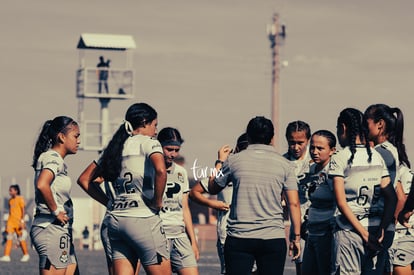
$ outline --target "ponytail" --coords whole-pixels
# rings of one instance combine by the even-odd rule
[[[41,154],[46,151],[51,147],[51,139],[49,136],[49,129],[51,125],[52,121],[53,120],[47,120],[44,124],[35,145],[33,159],[32,166],[35,170],[36,168],[38,159]]]
[[[38,159],[40,155],[48,150],[54,146],[58,141],[57,137],[60,132],[66,134],[69,125],[78,125],[72,118],[65,116],[59,116],[51,120],[47,120],[44,124],[42,128],[38,138],[35,145],[32,166],[35,170],[36,168]]]

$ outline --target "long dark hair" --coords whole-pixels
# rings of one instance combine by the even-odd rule
[[[51,120],[47,120],[44,124],[35,145],[32,166],[36,170],[37,161],[40,155],[48,150],[54,146],[58,141],[58,134],[61,133],[66,134],[72,125],[77,126],[77,122],[71,118],[66,116],[59,116]]]
[[[400,109],[396,107],[392,108],[385,104],[374,104],[369,106],[366,110],[364,114],[365,119],[372,119],[376,123],[382,119],[385,123],[384,134],[388,135],[388,139],[397,149],[398,153],[399,161],[404,164],[410,168],[410,163],[406,151],[405,144],[403,143],[404,121],[403,113]]]
[[[149,105],[145,103],[135,103],[128,108],[125,117],[125,123],[120,126],[113,136],[111,140],[108,144],[102,155],[100,163],[100,170],[104,179],[108,181],[115,181],[121,171],[122,152],[126,139],[131,135],[130,131],[146,125],[152,123],[153,120],[157,118],[157,111]],[[129,130],[129,124],[133,128]]]
[[[356,150],[356,139],[358,135],[360,139],[364,144],[368,154],[368,162],[371,162],[372,158],[372,152],[368,140],[368,130],[366,121],[363,116],[362,112],[356,109],[352,108],[347,108],[342,110],[337,120],[337,126],[339,130],[343,123],[346,127],[346,140],[347,144],[344,144],[350,147],[351,155],[349,161],[348,159],[348,164],[352,164]],[[342,143],[341,146],[345,146]]]

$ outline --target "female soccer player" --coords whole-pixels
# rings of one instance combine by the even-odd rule
[[[332,180],[328,178],[328,174],[330,159],[336,149],[336,139],[334,134],[326,130],[319,130],[312,134],[310,141],[310,154],[314,163],[310,166],[308,196],[311,203],[308,210],[306,228],[308,235],[304,251],[302,269],[302,274],[319,274],[321,275],[330,274],[331,262],[330,262],[334,223],[334,215],[336,208],[335,198],[333,192]]]
[[[199,258],[199,252],[197,242],[195,235],[190,211],[188,203],[189,187],[188,177],[185,168],[175,163],[174,159],[178,156],[183,140],[179,131],[175,128],[167,127],[161,130],[157,137],[162,146],[167,172],[167,181],[163,201],[163,207],[161,208],[160,215],[169,246],[172,271],[182,275],[198,275],[197,261]]]
[[[288,144],[288,151],[283,156],[295,165],[295,171],[297,178],[299,196],[301,207],[301,223],[304,223],[304,215],[309,206],[310,203],[307,192],[308,188],[308,178],[310,166],[312,162],[309,152],[309,142],[311,135],[311,130],[309,124],[303,121],[299,120],[290,122],[286,128],[285,136]],[[296,275],[302,275],[302,267],[303,253],[301,253],[299,257],[295,262],[296,266]],[[301,248],[305,247],[305,241],[303,237],[301,240]],[[290,235],[293,235],[293,228],[291,228]]]
[[[96,187],[95,179],[99,185],[103,180],[109,182],[115,196],[109,210],[109,217],[107,223],[112,255],[114,274],[135,274],[138,258],[143,266],[147,274],[171,274],[171,268],[167,246],[167,241],[162,227],[162,223],[158,214],[161,208],[167,175],[162,148],[158,140],[154,138],[157,132],[157,112],[149,105],[145,103],[137,103],[130,106],[126,112],[124,124],[120,126],[103,152],[99,160],[91,163],[79,177],[78,184],[93,198],[105,206],[108,202],[108,197]]]
[[[71,187],[71,182],[64,159],[67,155],[74,154],[77,152],[80,141],[80,133],[78,124],[71,118],[64,116],[59,116],[51,120],[46,121],[42,129],[35,146],[32,166],[35,170],[35,193],[36,209],[30,233],[33,244],[39,256],[39,272],[44,275],[49,274],[72,274],[76,271],[77,264],[72,237],[73,207],[70,195]]]
[[[410,165],[403,141],[403,137],[404,121],[402,111],[398,108],[392,108],[384,104],[373,104],[368,107],[365,112],[364,115],[368,125],[369,135],[369,140],[373,143],[375,150],[379,152],[383,158],[387,166],[391,181],[397,192],[398,202],[395,214],[395,218],[397,218],[399,213],[402,208],[406,198],[402,185],[402,183],[399,179],[399,169],[409,168]],[[398,248],[399,247],[397,239],[402,234],[396,234],[394,238],[393,246],[388,253],[391,255],[395,255]],[[386,261],[386,271],[388,274],[392,274],[392,265],[395,259],[392,258]],[[393,223],[387,231],[395,231],[395,226]],[[405,228],[397,225],[399,231],[407,231]]]
[[[335,153],[331,158],[329,176],[333,178],[334,192],[339,212],[336,217],[337,228],[334,233],[333,263],[336,274],[383,274],[386,253],[392,242],[393,233],[386,230],[393,220],[397,198],[393,186],[390,182],[389,173],[382,157],[377,151],[371,149],[368,139],[368,132],[363,115],[360,111],[352,108],[346,108],[340,112],[337,122],[337,135],[339,143],[343,149]]]
[[[25,223],[24,219],[25,213],[25,203],[24,199],[20,194],[20,189],[19,185],[15,184],[9,187],[9,193],[10,197],[9,202],[9,214],[6,226],[7,240],[6,242],[4,256],[0,258],[0,261],[9,262],[11,261],[10,255],[13,243],[13,237],[15,233],[17,237],[21,248],[23,253],[23,257],[19,260],[22,262],[27,262],[30,258],[27,247],[26,238],[24,237],[27,233],[23,234],[25,229]]]

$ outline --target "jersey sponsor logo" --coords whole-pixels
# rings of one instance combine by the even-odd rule
[[[122,201],[114,202],[113,207],[111,207],[115,210],[116,209],[125,209],[139,207],[138,201],[134,200],[129,200],[127,201]]]
[[[159,144],[154,144],[153,146],[152,144],[152,149],[161,148],[161,145]]]
[[[166,191],[165,191],[167,198],[173,198],[173,195],[179,193],[181,189],[181,185],[177,183],[173,182],[167,182],[166,187]]]
[[[164,213],[169,212],[179,212],[183,209],[182,208],[177,206],[178,207],[162,207],[161,211]]]

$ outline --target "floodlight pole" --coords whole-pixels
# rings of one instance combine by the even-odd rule
[[[279,16],[276,12],[273,16],[273,23],[268,26],[267,30],[269,39],[271,43],[272,55],[272,82],[271,105],[271,118],[274,125],[275,135],[274,146],[277,151],[279,151],[279,139],[275,137],[280,136],[279,129],[280,129],[279,116],[280,103],[279,100],[279,80],[280,70],[279,51],[280,43],[279,38],[284,39],[286,35],[284,26],[283,25],[280,32]]]

